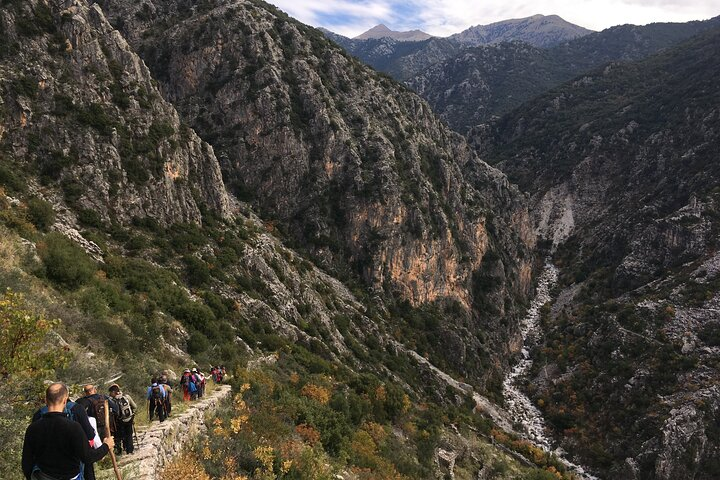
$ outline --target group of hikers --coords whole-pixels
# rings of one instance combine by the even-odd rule
[[[99,393],[95,385],[89,384],[83,387],[84,395],[73,401],[69,401],[69,389],[62,383],[52,383],[46,390],[45,399],[46,405],[35,413],[25,433],[22,455],[22,469],[26,480],[92,480],[96,479],[93,465],[112,451],[114,455],[132,454],[137,441],[134,422],[138,407],[131,396],[122,392],[119,385],[114,383],[109,387],[107,395]],[[156,417],[162,422],[171,415],[173,390],[166,373],[152,378],[151,385],[147,388],[148,414],[151,422]],[[179,383],[185,401],[196,400],[204,395],[206,382],[204,374],[196,367],[184,371]],[[221,383],[226,374],[225,368],[221,366],[211,368],[211,375],[215,383]]]

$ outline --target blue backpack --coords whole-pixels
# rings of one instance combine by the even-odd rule
[[[72,401],[68,401],[63,411],[66,417],[70,419],[71,421],[75,421],[75,415],[72,410],[76,404],[76,403]],[[40,410],[41,416],[48,413],[48,406],[43,406]]]
[[[190,379],[188,382],[188,391],[191,393],[196,393],[197,391],[197,387],[195,383],[195,382]]]

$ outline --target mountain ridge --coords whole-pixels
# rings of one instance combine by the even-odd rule
[[[394,31],[383,24],[379,24],[356,36],[351,39],[356,40],[361,40],[385,38],[391,38],[400,41],[420,41],[432,38],[433,36],[417,29],[406,31]]]
[[[476,46],[512,41],[521,41],[537,47],[545,48],[569,41],[589,34],[593,31],[568,22],[557,15],[542,15],[538,14],[529,17],[504,20],[485,25],[477,25],[447,37],[449,39],[465,45]]]
[[[553,87],[571,79],[585,71],[608,62],[638,60],[720,24],[720,16],[710,20],[684,23],[659,23],[646,26],[620,26],[589,34],[547,49],[541,49],[519,43],[510,43],[469,48],[448,59],[427,68],[418,76],[406,80],[406,84],[430,102],[434,110],[456,130],[464,134],[474,127],[492,120]]]

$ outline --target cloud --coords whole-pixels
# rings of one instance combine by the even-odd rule
[[[384,23],[395,30],[421,29],[435,35],[444,36],[459,32],[473,25],[486,24],[511,18],[520,18],[538,14],[556,14],[568,21],[595,30],[599,30],[615,25],[628,23],[643,24],[654,22],[681,22],[711,18],[720,14],[720,0],[538,0],[531,2],[524,0],[499,0],[493,1],[463,0],[271,0],[272,3],[303,22],[316,26],[321,26],[350,37],[355,36],[379,23]]]
[[[273,0],[269,2],[302,22],[318,27],[322,26],[342,35],[355,36],[373,26],[383,22],[387,22],[394,17],[397,10],[395,2],[383,0],[362,0],[358,1],[346,0]]]

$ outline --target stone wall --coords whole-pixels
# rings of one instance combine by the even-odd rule
[[[228,385],[221,385],[214,391],[201,400],[194,402],[188,410],[161,423],[154,422],[149,427],[139,428],[137,434],[140,443],[133,454],[120,457],[119,465],[124,480],[156,480],[165,465],[183,450],[197,434],[206,430],[204,414],[214,411],[222,400],[230,397],[232,388]]]

